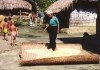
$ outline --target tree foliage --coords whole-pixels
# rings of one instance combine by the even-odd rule
[[[37,5],[39,9],[39,10],[43,11],[47,9],[48,5],[49,6],[56,1],[58,0],[30,0],[31,2],[35,2]]]

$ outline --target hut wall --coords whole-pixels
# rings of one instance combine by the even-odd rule
[[[82,36],[84,32],[88,32],[90,34],[95,34],[96,32],[96,20],[97,16],[96,12],[97,12],[95,8],[94,3],[91,3],[91,4],[87,2],[80,2],[82,3],[75,4],[72,9],[71,8],[69,12],[69,9],[62,13],[63,15],[64,16],[60,15],[60,18],[64,17],[63,18],[65,19],[62,19],[61,24],[61,25],[65,25],[64,24],[68,26],[63,28],[62,26],[61,32],[64,32],[70,34],[82,34]],[[61,10],[60,14],[62,12]],[[66,12],[67,15],[65,15]],[[63,22],[65,23],[62,23]]]
[[[71,14],[69,25],[71,27],[85,26],[96,26],[96,22],[97,14],[94,12],[81,11],[77,11],[76,8]]]
[[[78,2],[72,5],[74,6],[67,9],[68,8],[66,8],[58,13],[57,14],[58,17],[60,22],[61,28],[69,28],[71,26],[75,26],[73,27],[78,26],[96,26],[96,20],[97,16],[96,11],[96,4],[95,6],[96,3],[95,2],[91,2],[91,3],[88,1],[86,1],[82,0],[84,1],[78,0]],[[74,11],[77,10],[76,12]]]

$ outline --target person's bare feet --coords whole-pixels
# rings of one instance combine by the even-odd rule
[[[5,40],[8,41],[8,39]]]
[[[4,40],[8,41],[9,40],[5,38],[2,40]]]
[[[12,46],[12,43],[9,44]]]
[[[13,47],[15,45],[12,43],[9,44]]]

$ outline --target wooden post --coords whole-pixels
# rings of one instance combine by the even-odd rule
[[[9,17],[13,16],[12,15],[12,10],[9,10]]]
[[[100,0],[99,0],[97,6],[97,14],[96,27],[96,38],[99,39],[100,39],[100,7],[99,3],[100,5]]]
[[[21,18],[21,13],[22,13],[20,9],[20,20]]]
[[[9,11],[9,16],[11,16],[11,13]]]

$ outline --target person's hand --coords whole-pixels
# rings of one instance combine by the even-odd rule
[[[57,34],[58,33],[60,32],[58,28]]]
[[[46,27],[49,27],[48,23],[47,25],[46,23]]]
[[[44,32],[47,32],[47,28],[50,26],[47,24],[44,30]]]
[[[45,30],[44,28],[44,32],[47,32],[46,28]]]

